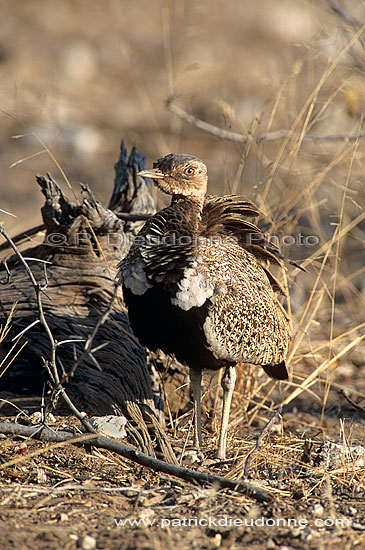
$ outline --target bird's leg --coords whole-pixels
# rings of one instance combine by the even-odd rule
[[[226,459],[226,447],[227,433],[231,403],[236,380],[236,370],[234,366],[225,367],[225,371],[221,383],[223,390],[223,403],[221,424],[219,438],[217,453],[217,458],[222,459]]]
[[[201,424],[201,381],[202,375],[201,370],[191,369],[190,372],[190,378],[193,389],[194,399],[194,448],[201,450],[200,449],[202,445]]]

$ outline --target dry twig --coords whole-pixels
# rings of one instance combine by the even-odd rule
[[[351,399],[343,389],[339,389],[337,393],[343,397],[344,397],[347,402],[350,403],[353,408],[358,411],[364,414],[365,414],[365,408],[359,405]]]
[[[248,455],[245,462],[244,469],[244,477],[248,477],[248,471],[253,457],[258,451],[264,435],[268,433],[272,427],[277,418],[281,415],[282,407],[280,407],[275,413],[273,417],[269,420],[261,432],[256,442],[256,444],[252,451]]]
[[[80,443],[80,438],[75,436],[69,432],[61,431],[56,431],[44,428],[40,432],[39,428],[30,427],[12,423],[0,423],[0,432],[5,434],[20,435],[37,438],[42,441],[53,442],[62,442],[66,441],[70,443],[81,444],[90,443],[94,446],[112,451],[134,462],[158,472],[174,476],[189,482],[196,482],[199,484],[209,484],[221,489],[228,489],[246,494],[251,497],[261,502],[266,502],[271,500],[270,494],[264,489],[246,481],[240,480],[238,481],[210,474],[195,471],[151,457],[131,447],[119,442],[103,436],[97,437],[91,433],[92,441],[85,439]],[[0,465],[0,469],[6,468],[7,463]]]
[[[166,102],[167,109],[171,112],[175,114],[180,118],[200,129],[222,139],[245,144],[250,141],[254,141],[258,143],[265,141],[274,141],[287,138],[299,139],[305,141],[337,142],[344,141],[352,142],[361,139],[365,139],[365,134],[344,135],[314,135],[306,134],[302,135],[289,130],[280,129],[274,132],[259,134],[249,134],[245,135],[228,131],[206,122],[188,113],[173,103],[170,97]]]

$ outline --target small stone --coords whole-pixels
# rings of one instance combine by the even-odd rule
[[[266,547],[268,550],[272,550],[272,549],[276,548],[276,545],[274,541],[272,541],[274,540],[270,538],[267,540]]]
[[[259,517],[260,517],[261,512],[259,507],[255,505],[252,505],[248,511],[248,512],[246,516],[247,520],[256,519]]]
[[[217,465],[220,461],[216,459],[211,458],[208,458],[204,459],[201,465],[204,467],[209,468],[209,467]]]
[[[96,539],[88,535],[81,537],[78,540],[78,546],[84,550],[92,550],[96,548]]]
[[[202,460],[202,454],[200,451],[194,450],[186,450],[182,458],[182,463],[185,465],[191,465],[195,463],[199,464]]]
[[[351,507],[348,507],[347,511],[348,515],[353,516],[355,516],[357,514],[358,510],[354,507],[350,506]]]
[[[56,515],[56,519],[61,522],[63,521],[67,521],[69,518],[68,514],[61,512]]]
[[[37,473],[37,483],[41,484],[46,482],[47,480],[47,476],[45,470],[42,468],[38,468],[36,469]]]
[[[22,442],[18,447],[17,445],[14,449],[14,452],[17,454],[21,454],[26,453],[29,449],[28,445],[24,442]]]
[[[118,439],[125,437],[127,435],[124,427],[127,423],[127,419],[123,416],[107,415],[108,416],[96,417],[91,417],[89,420],[90,424],[97,430],[97,432],[107,437]]]
[[[313,509],[313,512],[314,516],[318,517],[323,515],[324,509],[322,505],[320,504],[316,504]]]

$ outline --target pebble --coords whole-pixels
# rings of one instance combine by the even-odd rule
[[[78,540],[78,546],[84,550],[92,550],[96,548],[96,539],[88,535],[81,537]]]
[[[315,504],[314,509],[313,507],[313,512],[314,516],[318,517],[323,515],[324,509],[322,505],[320,504]]]
[[[215,534],[215,535],[213,540],[214,548],[219,548],[221,545],[222,539],[222,535],[219,533]]]
[[[97,432],[107,437],[118,439],[125,437],[127,435],[124,427],[127,423],[127,419],[123,416],[107,415],[108,416],[95,417],[91,417],[89,420],[90,424],[97,430]]]
[[[185,465],[191,465],[195,463],[199,464],[202,460],[202,454],[200,451],[192,450],[186,450],[182,458],[182,463]]]

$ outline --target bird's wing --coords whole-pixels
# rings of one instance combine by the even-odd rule
[[[268,239],[266,235],[255,225],[245,219],[248,217],[257,217],[260,213],[254,204],[236,195],[225,195],[223,196],[207,196],[203,207],[202,218],[201,234],[208,237],[212,235],[223,234],[234,236],[240,245],[250,252],[258,259],[262,266],[267,268],[267,264],[272,264],[283,267],[283,261],[288,263],[306,272],[307,270],[294,261],[283,256],[275,243]],[[284,291],[276,279],[272,281],[276,291]],[[268,273],[270,277],[274,279],[272,274]]]
[[[255,206],[250,202],[236,195],[225,195],[223,196],[206,196],[202,212],[202,226],[201,230],[203,235],[208,237],[212,235],[225,234],[237,234],[241,237],[245,233],[249,232],[258,233],[260,232],[259,228],[245,219],[248,217],[257,217],[259,213]]]
[[[236,240],[239,245],[253,255],[264,270],[274,290],[286,295],[287,293],[279,281],[269,270],[269,265],[273,264],[283,268],[282,257],[278,248],[275,244],[269,242],[266,236],[262,233],[258,227],[245,219],[248,217],[255,217],[259,215],[257,208],[250,202],[245,200],[241,197],[234,195],[226,195],[224,196],[207,196],[203,208],[202,215],[201,234],[208,238],[219,235],[224,236],[228,236]]]
[[[266,237],[257,226],[246,219],[248,217],[257,217],[260,213],[253,204],[236,195],[227,195],[223,196],[207,196],[204,205],[202,213],[202,219],[201,234],[207,237],[218,235],[227,235],[233,237],[240,245],[253,254],[260,260],[266,260],[272,263],[280,265],[280,261],[277,257],[275,253],[278,248],[275,244],[269,242]],[[270,250],[267,248],[270,244]]]
[[[213,290],[203,327],[208,346],[216,357],[233,362],[247,362],[263,365],[274,365],[284,360],[290,336],[290,328],[287,315],[273,291],[272,284],[265,271],[253,256],[232,240],[227,239],[225,243],[214,246],[205,244],[201,254],[205,260],[196,269],[205,277],[206,283],[213,284]]]

